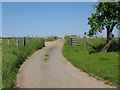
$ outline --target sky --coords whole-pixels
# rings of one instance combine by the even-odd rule
[[[2,36],[2,3],[0,1],[0,36]]]
[[[76,35],[83,36],[85,31],[86,32],[91,28],[87,24],[88,20],[86,19],[91,16],[91,13],[95,13],[95,10],[92,5],[96,4],[96,2],[3,2],[2,5],[2,36],[9,36],[9,37],[13,36],[17,37],[28,36],[37,36],[41,37],[56,36],[63,37],[66,35]],[[114,31],[115,36],[117,36],[118,32],[119,31],[115,30]],[[105,30],[100,36],[106,36]]]
[[[0,0],[3,2],[98,2],[98,0]]]

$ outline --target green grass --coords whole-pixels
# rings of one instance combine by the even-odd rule
[[[56,37],[51,37],[43,39],[45,40],[45,42],[54,41],[59,39],[59,37],[58,37],[54,36]]]
[[[49,54],[46,54],[44,58],[45,63],[49,58]]]
[[[37,39],[33,38],[35,39],[30,39],[30,42],[27,43],[26,46],[22,46],[22,41],[20,44],[19,42],[19,47],[16,46],[12,40],[11,38],[10,40],[10,44],[8,47],[7,40],[8,39],[3,39],[2,42],[2,67],[3,65],[2,70],[3,75],[2,76],[2,83],[3,81],[2,87],[5,88],[14,88],[16,85],[16,74],[18,73],[18,69],[19,69],[21,64],[25,61],[26,58],[37,50],[43,47],[44,45],[44,39],[41,38]]]
[[[63,48],[63,55],[75,66],[85,72],[92,76],[96,77],[98,79],[104,80],[105,82],[105,83],[115,86],[117,86],[118,82],[118,52],[116,51],[104,53],[98,51],[100,50],[102,46],[101,47],[99,46],[102,42],[103,45],[105,43],[105,39],[101,40],[103,39],[87,39],[86,37],[86,41],[90,43],[100,49],[98,50],[97,51],[92,49],[92,48],[88,46],[90,45],[86,45],[86,48],[84,48],[84,44],[82,43],[84,40],[85,39],[81,39],[80,42],[80,46],[72,47],[69,46],[69,41],[67,37]],[[114,41],[116,42],[116,38]]]

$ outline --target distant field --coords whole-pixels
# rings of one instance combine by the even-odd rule
[[[3,84],[2,87],[5,88],[12,88],[16,86],[16,75],[18,72],[18,70],[20,66],[28,56],[35,52],[37,50],[43,47],[44,45],[44,39],[42,38],[33,38],[27,39],[25,47],[23,44],[23,39],[17,38],[11,38],[13,39],[7,38],[8,39],[4,38],[2,41],[2,67],[3,65],[2,70],[3,74],[2,78],[3,82],[2,80]]]
[[[106,84],[111,84],[109,85],[117,86],[118,84],[118,52],[120,52],[119,47],[118,38],[114,38],[113,44],[109,50],[109,52],[105,53],[100,52],[103,47],[105,44],[106,39],[102,38],[90,38],[92,39],[85,38],[81,38],[80,41],[80,46],[72,47],[70,47],[69,37],[68,39],[66,36],[64,45],[63,50],[63,55],[75,66],[83,71],[88,73],[88,74],[97,78],[98,79],[105,81]],[[96,50],[95,50],[88,44],[92,44],[91,45],[96,47]],[[85,43],[84,42],[88,42],[85,46]]]
[[[45,42],[53,41],[59,39],[59,37],[51,37],[43,39],[45,40]]]

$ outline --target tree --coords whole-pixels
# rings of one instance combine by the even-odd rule
[[[96,13],[93,13],[89,19],[88,17],[88,25],[90,25],[91,29],[90,31],[89,29],[88,36],[90,36],[90,37],[97,34],[98,33],[102,33],[103,30],[107,30],[107,39],[106,44],[102,50],[102,52],[107,52],[107,51],[112,43],[113,36],[112,32],[114,28],[115,27],[116,27],[120,26],[120,2],[99,2],[96,6],[95,4]]]

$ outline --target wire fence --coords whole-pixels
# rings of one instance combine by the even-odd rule
[[[36,37],[31,37],[33,38],[27,37],[19,37],[13,38],[15,37],[12,37],[8,38],[3,38],[2,41],[2,47],[9,47],[7,48],[15,46],[13,47],[19,47],[17,48],[25,46],[31,42],[34,43],[36,41],[40,40],[42,38]]]

